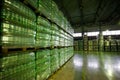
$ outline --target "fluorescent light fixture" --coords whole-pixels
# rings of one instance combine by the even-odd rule
[[[73,36],[76,37],[82,37],[82,33],[74,33]]]
[[[108,30],[104,31],[103,30],[103,35],[120,35],[120,30],[107,31]]]
[[[98,36],[99,32],[89,32],[88,31],[87,36]]]
[[[87,35],[87,33],[84,33],[84,35]]]
[[[108,30],[104,31],[101,33],[104,35],[111,35],[110,31]]]
[[[115,30],[111,31],[107,30],[105,31],[104,31],[101,33],[105,36],[110,35],[120,35],[120,30]],[[99,32],[98,31],[96,32],[87,32],[87,36],[98,36]],[[82,37],[82,33],[74,33],[73,36],[76,37]],[[85,34],[86,34],[86,33],[85,32]]]

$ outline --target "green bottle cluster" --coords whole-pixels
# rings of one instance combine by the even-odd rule
[[[0,63],[1,61],[0,67],[0,71],[1,69],[0,73],[1,74],[0,76],[0,80],[35,80],[35,53],[33,52],[17,52],[15,53],[9,54],[6,56],[2,58],[0,58]]]
[[[1,16],[2,20],[1,27],[1,31],[0,31],[2,35],[1,38],[1,43],[3,47],[17,47],[28,46],[26,47],[30,46],[34,46],[35,45],[35,41],[36,25],[35,21],[36,17],[34,12],[29,8],[25,6],[25,5],[20,2],[16,0],[4,0],[2,8]]]
[[[36,54],[36,80],[43,80],[47,79],[50,75],[50,50],[40,50],[42,51],[37,51]]]
[[[64,16],[63,14],[58,8],[55,2],[51,0],[1,0],[1,4],[0,6],[2,6],[0,14],[1,15],[0,30],[1,38],[0,36],[1,41],[0,44],[3,50],[4,49],[12,49],[17,50],[13,52],[11,51],[9,52],[4,54],[4,52],[0,54],[0,80],[45,80],[56,71],[64,64],[68,61],[73,54],[73,38],[72,33],[73,35],[73,30],[70,24]],[[30,48],[32,48],[35,50],[26,50]],[[17,49],[21,49],[18,52]],[[24,48],[26,48],[25,52]]]
[[[10,46],[9,47],[29,47],[29,46],[32,47],[39,46],[43,47],[54,46],[70,46],[74,44],[70,44],[73,42],[73,38],[70,34],[74,33],[73,32],[73,30],[71,27],[69,22],[67,22],[66,18],[62,15],[56,15],[61,13],[58,9],[56,5],[53,1],[49,0],[41,0],[39,1],[39,5],[38,10],[41,4],[45,6],[45,8],[41,9],[40,13],[43,13],[45,16],[45,13],[51,14],[51,15],[48,16],[55,17],[56,17],[54,21],[53,22],[57,24],[54,24],[48,21],[49,17],[47,16],[46,15],[47,19],[44,18],[39,15],[37,16],[33,10],[18,0],[19,1],[13,0],[3,0],[1,12],[1,16],[2,21],[1,26],[1,34],[2,34],[1,38],[1,42],[2,46],[6,47]],[[47,9],[48,8],[52,8],[56,8],[51,10]],[[52,13],[53,10],[55,14],[56,13],[58,13],[55,15],[53,14]],[[48,7],[48,4],[50,6],[52,7]],[[63,22],[62,24],[59,22]],[[44,11],[45,11],[47,12],[44,13]],[[51,21],[53,20],[51,19],[50,19]],[[28,0],[24,0],[26,1]],[[48,3],[45,3],[46,2]]]

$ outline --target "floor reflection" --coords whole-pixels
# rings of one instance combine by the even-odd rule
[[[55,76],[50,79],[55,80],[120,80],[120,55],[118,55],[115,53],[90,53],[86,52],[88,53],[83,53],[75,54],[75,55],[65,66],[67,67],[63,67],[59,72],[58,70],[58,73],[54,75]],[[59,78],[62,77],[61,76],[65,78],[63,79]],[[67,76],[70,75],[72,76]]]

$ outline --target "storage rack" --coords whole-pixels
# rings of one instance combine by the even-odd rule
[[[73,37],[72,35],[73,31],[71,28],[71,27],[64,28],[60,26],[61,25],[57,23],[52,20],[38,10],[38,5],[37,7],[34,3],[36,2],[36,4],[39,3],[38,0],[35,0],[32,5],[32,0],[17,0],[19,1],[13,0],[1,0],[2,4],[0,4],[1,8],[1,12],[10,10],[10,13],[3,15],[3,13],[1,13],[2,17],[1,19],[2,21],[1,26],[1,30],[0,34],[2,35],[1,38],[1,46],[0,63],[1,61],[0,70],[0,79],[9,80],[15,79],[18,80],[44,80],[46,79],[63,66],[73,55],[73,43]],[[40,16],[45,19],[47,19],[51,26],[52,24],[56,25],[59,31],[60,37],[58,38],[63,39],[63,41],[58,40],[58,43],[63,42],[63,44],[59,45],[40,46],[36,46],[36,33],[37,27],[35,26],[38,26],[37,21],[38,16]],[[12,37],[14,38],[10,41],[17,39],[16,40],[16,42],[12,42],[15,44],[12,44],[8,45],[9,42],[2,42],[3,38],[4,35],[6,40],[7,38]],[[10,29],[10,31],[14,31],[14,27],[18,27],[20,30],[13,34],[13,32],[6,38],[6,35],[10,34],[6,32],[4,32],[8,29]],[[45,61],[45,65],[43,65],[43,69],[42,70],[42,66],[37,66],[41,64],[37,63],[40,62],[43,60],[44,63],[44,59]],[[7,23],[8,26],[8,23],[10,28],[3,27],[2,23]],[[37,56],[41,56],[44,58],[42,59]],[[28,13],[24,13],[27,9]],[[19,38],[20,35],[24,39]],[[47,61],[46,57],[50,57]],[[19,9],[23,9],[24,11],[24,12],[20,12],[23,11]],[[22,41],[26,41],[23,43],[21,43]],[[15,17],[12,15],[16,15],[16,17]],[[21,32],[23,30],[26,32]],[[27,44],[28,41],[32,41],[28,43]],[[44,67],[47,65],[47,66],[45,69]],[[39,69],[42,71],[37,71]],[[20,39],[23,40],[20,42]],[[56,63],[53,62],[56,60]],[[68,29],[70,30],[72,31],[68,31]],[[32,15],[30,14],[29,13],[32,13]],[[52,36],[52,34],[49,35]],[[4,30],[2,29],[5,28]],[[46,70],[47,68],[47,71],[44,70]],[[42,73],[39,72],[44,72]],[[18,33],[19,31],[19,35]],[[19,47],[18,45],[19,43]],[[42,53],[43,51],[43,55]]]

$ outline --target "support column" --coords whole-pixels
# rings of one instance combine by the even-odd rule
[[[88,36],[85,34],[83,37],[83,45],[84,51],[88,51]]]
[[[82,33],[82,43],[83,41],[82,45],[82,49],[84,52],[84,27],[82,25],[81,29]]]
[[[107,40],[109,43],[108,48],[109,46],[109,51],[112,51],[112,40],[110,34],[107,38]]]
[[[99,51],[103,51],[104,45],[104,38],[102,32],[101,25],[99,26],[99,30],[98,43]]]
[[[87,39],[88,41],[87,36],[84,31],[84,26],[81,27],[82,31],[82,35],[83,45],[83,51],[87,51]]]

